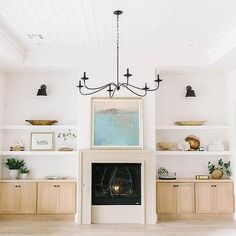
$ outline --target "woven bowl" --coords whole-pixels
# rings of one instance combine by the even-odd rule
[[[33,125],[52,125],[57,122],[59,121],[56,120],[24,120],[27,122]]]
[[[205,123],[207,121],[203,121],[197,120],[199,121],[176,121],[175,123],[176,125],[185,126],[199,126]]]
[[[171,150],[174,146],[176,144],[169,142],[160,142],[159,141],[158,146],[161,150]]]

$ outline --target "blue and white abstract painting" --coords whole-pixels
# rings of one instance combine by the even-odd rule
[[[140,106],[140,99],[120,99],[116,98],[110,99],[93,99],[93,143],[94,147],[125,148],[140,147],[140,137],[141,133]]]

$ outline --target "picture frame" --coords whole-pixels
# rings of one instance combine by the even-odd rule
[[[31,132],[30,146],[30,150],[33,151],[53,151],[55,147],[55,136],[54,132]]]
[[[143,101],[141,98],[131,97],[105,98],[99,97],[92,97],[91,100],[91,149],[143,149]]]

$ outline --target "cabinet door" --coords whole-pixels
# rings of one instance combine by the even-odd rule
[[[59,212],[62,213],[75,213],[76,193],[76,187],[75,183],[59,183]]]
[[[176,213],[176,187],[173,186],[176,184],[170,183],[157,183],[157,213]]]
[[[20,188],[19,188],[17,183],[0,183],[0,213],[3,214],[16,214],[19,212],[20,194]]]
[[[196,190],[195,188],[196,198],[196,213],[215,213],[214,200],[214,185],[211,183],[197,183],[195,184]]]
[[[37,207],[37,213],[57,213],[59,208],[59,188],[57,183],[38,183],[38,188]]]
[[[195,206],[194,187],[194,183],[177,183],[177,189],[176,187],[177,193],[177,213],[194,213],[195,211]]]
[[[234,211],[234,201],[233,184],[231,183],[217,183],[215,184],[214,185],[214,189],[215,205],[215,209],[216,213],[233,213]]]
[[[20,191],[20,206],[19,213],[24,214],[32,214],[36,213],[36,190],[37,184],[35,183],[21,183],[19,184],[18,184]]]

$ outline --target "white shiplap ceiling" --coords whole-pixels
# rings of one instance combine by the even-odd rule
[[[154,50],[166,49],[170,50],[189,49],[209,49],[236,26],[236,0],[125,0],[121,1],[103,0],[0,0],[0,20],[12,32],[15,37],[27,50],[32,51],[37,49],[64,50],[76,50],[113,49],[115,42],[115,18],[112,12],[118,8],[122,9],[124,13],[121,17],[120,28],[121,26],[121,41],[123,49],[135,49]],[[41,34],[44,39],[29,39],[28,34]]]

